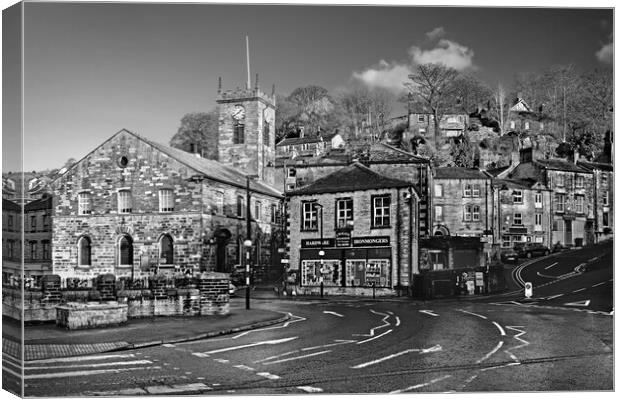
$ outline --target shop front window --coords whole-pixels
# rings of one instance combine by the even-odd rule
[[[347,286],[373,287],[373,282],[375,287],[389,287],[389,279],[390,261],[387,259],[369,259],[368,261],[364,260],[346,260],[346,274]]]
[[[321,281],[321,277],[323,277],[323,285],[327,287],[332,286],[340,286],[338,272],[340,268],[340,260],[332,260],[326,259],[322,262],[319,260],[302,260],[301,281],[301,286],[319,286]]]

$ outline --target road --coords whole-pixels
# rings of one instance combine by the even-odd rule
[[[289,313],[292,319],[283,324],[219,338],[75,358],[32,361],[26,363],[26,396],[68,396],[160,394],[172,395],[195,394],[238,394],[360,393],[613,390],[613,318],[608,315],[612,305],[608,280],[613,266],[600,247],[537,260],[515,270],[518,277],[534,282],[535,299],[526,301],[516,293],[473,300],[460,300],[425,302],[318,301],[253,301],[254,306]],[[586,272],[557,280],[583,262],[597,256]],[[566,305],[581,300],[590,300],[588,306]],[[545,299],[560,292],[564,296]]]

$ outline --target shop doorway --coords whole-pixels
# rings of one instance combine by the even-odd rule
[[[219,229],[214,233],[215,245],[216,243],[215,258],[215,270],[218,272],[230,273],[231,269],[227,263],[227,246],[230,241],[232,235],[228,229]]]

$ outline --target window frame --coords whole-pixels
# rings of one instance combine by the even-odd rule
[[[535,214],[535,225],[538,226],[542,226],[543,214],[538,212],[536,213]]]
[[[542,208],[543,206],[543,196],[541,192],[536,192],[535,195],[535,208]]]
[[[259,200],[255,200],[254,203],[254,220],[258,221],[262,220],[262,202]]]
[[[300,228],[301,231],[318,231],[318,207],[316,201],[302,201],[300,208],[301,211]]]
[[[465,206],[464,204],[463,220],[467,222],[471,222],[472,220],[472,214],[473,208],[471,204],[466,204]]]
[[[133,240],[131,236],[127,234],[123,234],[118,238],[117,245],[117,249],[118,253],[117,262],[118,267],[133,267],[133,263],[134,259],[133,258],[134,244]],[[127,251],[128,263],[123,263],[123,242],[125,239],[127,242]]]
[[[78,249],[77,264],[78,267],[88,267],[92,266],[92,241],[89,236],[83,235],[78,239],[77,244]],[[87,247],[88,251],[87,256],[88,263],[83,263],[84,257],[83,248],[81,243],[84,239],[87,243]]]
[[[575,213],[582,214],[586,213],[585,212],[585,199],[583,195],[575,195],[574,197],[575,209]]]
[[[480,207],[479,205],[473,205],[472,208],[472,221],[474,222],[478,222],[481,220],[481,216]]]
[[[512,196],[513,198],[513,204],[523,204],[523,190],[513,190]]]
[[[557,174],[556,177],[556,186],[559,187],[564,187],[565,185],[565,176],[562,174]]]
[[[245,124],[238,120],[234,120],[232,128],[233,128],[233,144],[245,144]]]
[[[555,196],[555,212],[564,213],[566,209],[566,198],[565,194],[560,193],[556,193]]]
[[[435,220],[438,221],[444,221],[443,214],[443,206],[441,205],[435,205],[434,208],[434,212]],[[436,211],[440,210],[439,211],[439,212]]]
[[[434,194],[436,198],[443,198],[443,192],[444,194],[443,185],[441,184],[434,184]]]
[[[162,234],[158,241],[158,264],[163,265],[174,265],[174,240],[170,234]],[[170,248],[169,253],[169,257],[164,255],[168,255],[164,251],[163,242],[165,239],[169,240],[169,244]],[[167,262],[160,263],[165,256]]]
[[[37,260],[38,244],[39,243],[35,240],[31,240],[30,242],[29,240],[30,252],[30,260]]]
[[[585,177],[581,175],[576,175],[575,178],[575,187],[576,189],[580,189],[585,188]]]
[[[463,197],[472,197],[472,184],[469,183],[465,183],[463,190]]]
[[[354,221],[354,207],[353,198],[349,197],[345,197],[341,198],[335,198],[335,224],[336,228],[344,228],[348,226],[347,223],[349,221]],[[345,203],[345,208],[340,206]]]
[[[132,196],[131,190],[127,189],[120,189],[117,193],[117,210],[119,214],[128,214],[132,213],[133,209]],[[127,202],[123,205],[123,201]],[[125,205],[125,207],[122,206]]]
[[[292,167],[288,167],[290,168],[287,168],[287,178],[292,178],[296,177],[296,168]]]
[[[371,228],[391,228],[391,214],[390,210],[391,206],[391,194],[381,194],[379,195],[371,195],[371,214],[372,218],[371,223]],[[377,200],[382,200],[380,206],[377,206]],[[377,213],[380,209],[382,213],[382,216],[378,216]],[[381,218],[381,222],[379,225],[377,222],[377,218]],[[387,206],[382,202],[387,199]],[[386,217],[387,219],[387,224],[384,224]]]
[[[37,219],[36,215],[31,215],[30,218],[31,221],[30,226],[30,231],[35,232],[37,231]]]
[[[91,194],[88,192],[82,192],[78,193],[78,215],[88,215],[92,214],[91,199]]]
[[[245,216],[246,209],[245,202],[245,198],[241,195],[237,195],[236,204],[236,216],[240,218],[246,217]]]
[[[608,206],[609,204],[609,192],[610,191],[606,190],[603,192],[602,199],[602,203],[604,206]]]
[[[270,136],[270,124],[269,122],[265,120],[263,123],[263,145],[269,147],[271,143]]]
[[[421,114],[420,113],[417,117],[418,124],[419,123],[424,123],[425,121],[425,115]]]
[[[224,192],[220,191],[215,191],[215,210],[216,214],[220,215],[224,215],[225,213],[225,197]]]
[[[174,193],[173,189],[169,188],[161,188],[158,190],[159,208],[159,213],[169,213],[174,211]],[[162,205],[170,205],[172,206],[165,207]],[[166,200],[169,202],[166,204]]]
[[[523,213],[519,212],[515,212],[514,214],[513,212],[513,223],[511,224],[518,226],[523,226]],[[517,224],[517,220],[519,221]],[[518,217],[516,216],[519,215]]]

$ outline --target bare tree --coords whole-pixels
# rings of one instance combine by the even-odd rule
[[[418,100],[425,110],[433,116],[435,129],[434,133],[436,146],[440,141],[440,123],[445,112],[454,107],[456,101],[455,97],[456,89],[455,81],[459,77],[459,73],[454,69],[445,66],[441,64],[421,64],[416,67],[414,74],[409,75],[411,82],[406,83],[415,100]]]
[[[213,159],[217,159],[218,123],[218,114],[216,110],[212,110],[208,112],[199,112],[189,113],[183,116],[181,120],[181,124],[177,132],[170,141],[171,146],[188,152],[197,153],[207,158]]]

